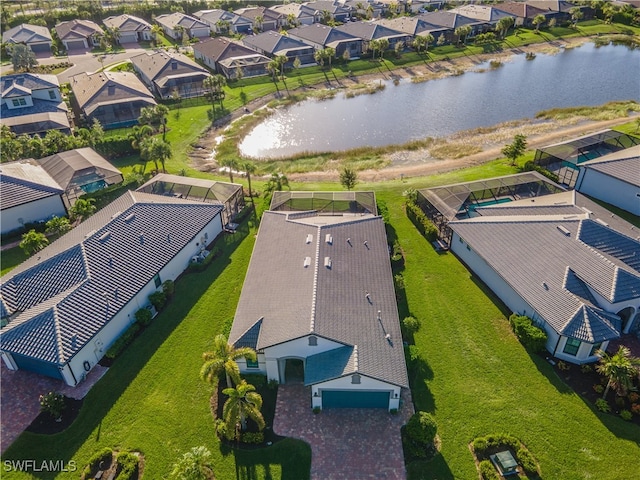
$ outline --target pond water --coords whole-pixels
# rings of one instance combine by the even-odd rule
[[[640,51],[634,51],[622,46],[595,47],[590,43],[564,51],[554,55],[540,55],[528,62],[523,55],[517,55],[497,69],[488,69],[489,65],[479,65],[485,72],[468,72],[463,75],[420,83],[405,80],[396,85],[388,81],[384,90],[374,94],[348,98],[341,94],[330,100],[308,100],[278,111],[256,127],[244,138],[239,147],[243,155],[255,158],[278,158],[306,152],[338,151],[364,146],[380,146],[403,143],[426,137],[441,137],[463,130],[494,125],[506,121],[534,117],[537,112],[552,108],[602,104],[615,100],[640,100]]]

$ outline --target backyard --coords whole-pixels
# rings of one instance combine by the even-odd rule
[[[433,177],[357,185],[360,190],[372,189],[389,207],[391,223],[406,255],[404,274],[408,306],[400,305],[400,318],[410,313],[422,321],[422,328],[414,337],[420,353],[419,367],[410,379],[415,407],[435,414],[442,443],[442,454],[428,462],[409,465],[409,479],[477,478],[475,467],[468,445],[476,436],[507,432],[522,441],[541,464],[542,478],[595,478],[608,479],[631,478],[636,474],[640,437],[639,427],[612,415],[599,414],[561,381],[553,368],[538,356],[529,356],[512,334],[501,306],[452,254],[437,254],[404,215],[402,192],[408,188],[417,188],[516,172],[504,159],[483,166]],[[50,437],[25,433],[5,452],[4,459],[30,458],[75,460],[82,467],[93,454],[105,446],[142,451],[145,456],[145,478],[160,478],[168,474],[174,461],[192,446],[205,445],[213,452],[216,478],[308,478],[311,456],[309,447],[301,441],[285,440],[263,450],[235,452],[221,446],[214,433],[208,398],[212,388],[198,379],[201,353],[209,348],[216,333],[228,333],[254,242],[254,230],[245,223],[237,234],[223,236],[224,252],[205,272],[188,274],[177,282],[175,300],[124,353],[89,394],[78,419],[66,432]],[[339,189],[338,184],[295,184],[294,189]],[[30,478],[16,473],[4,473],[3,478]],[[71,473],[61,473],[58,478],[77,478]]]

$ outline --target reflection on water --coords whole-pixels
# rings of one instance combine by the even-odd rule
[[[445,136],[458,131],[489,126],[510,120],[534,117],[537,112],[550,108],[601,104],[615,100],[640,100],[640,53],[620,46],[594,47],[592,43],[554,55],[538,55],[534,61],[526,61],[523,55],[518,55],[498,69],[415,84],[404,80],[397,86],[387,81],[386,89],[372,95],[363,95],[348,99],[341,95],[325,101],[309,100],[279,111],[254,128],[240,144],[241,154],[256,158],[278,158],[300,153],[343,150],[363,146],[379,146],[404,143],[419,138]]]

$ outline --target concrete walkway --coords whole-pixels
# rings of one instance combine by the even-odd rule
[[[279,385],[274,422],[274,432],[280,435],[302,439],[312,446],[311,480],[406,479],[400,430],[414,412],[409,390],[402,390],[402,410],[395,416],[382,409],[333,409],[325,410],[318,414],[312,413],[310,388],[299,385]]]

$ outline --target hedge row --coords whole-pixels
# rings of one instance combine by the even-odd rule
[[[491,461],[487,460],[483,460],[480,464],[480,470],[483,480],[500,480],[500,477],[497,472]]]
[[[408,217],[416,227],[421,234],[429,241],[431,242],[436,240],[438,236],[438,231],[436,227],[426,216],[420,207],[412,201],[407,200],[406,205],[406,212]]]
[[[109,159],[117,158],[135,154],[136,150],[133,149],[131,140],[127,137],[121,136],[114,136],[112,137],[107,137],[96,143],[95,148],[96,151]]]
[[[116,461],[117,463],[117,480],[132,480],[138,478],[138,467],[139,461],[138,456],[132,453],[128,452],[122,452],[117,455]]]
[[[123,351],[126,346],[130,344],[142,327],[137,323],[133,323],[112,345],[106,352],[105,356],[110,359],[114,359]]]
[[[534,352],[541,352],[545,350],[548,337],[546,332],[542,329],[533,324],[532,320],[526,316],[518,315],[514,313],[509,317],[509,321],[512,328],[517,337],[527,350]]]
[[[527,161],[524,166],[524,170],[529,171],[535,171],[541,174],[556,183],[559,183],[559,177],[555,174],[548,170],[536,164],[532,161]]]
[[[91,478],[100,470],[101,464],[103,468],[108,466],[111,462],[113,456],[113,452],[111,448],[106,447],[93,455],[89,461],[88,465],[84,468],[83,474],[85,478]]]
[[[518,463],[528,475],[537,475],[538,471],[538,465],[536,460],[532,454],[525,448],[517,438],[507,434],[494,434],[483,437],[479,437],[473,440],[473,449],[477,455],[485,455],[503,448],[508,448],[514,452]],[[486,476],[481,464],[487,462],[490,466],[495,473],[492,463],[487,460],[483,460],[479,466],[484,479],[497,478],[499,477]]]

